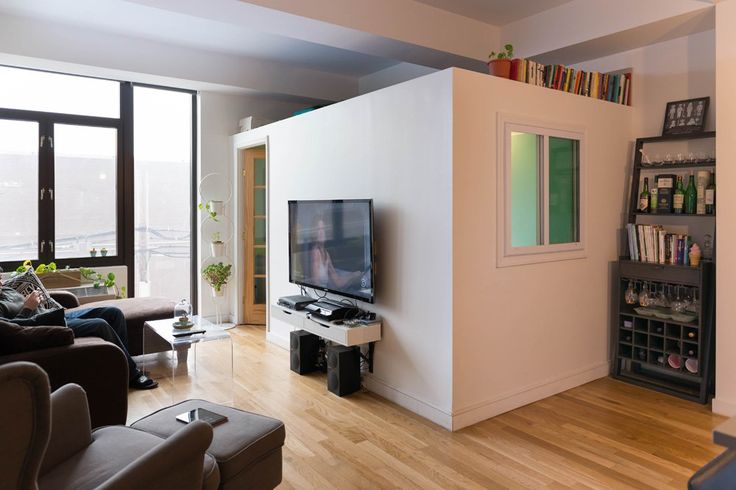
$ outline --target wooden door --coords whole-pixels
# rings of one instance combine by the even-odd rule
[[[245,223],[246,227],[245,240],[245,283],[244,302],[245,320],[247,324],[265,325],[267,280],[266,259],[267,255],[266,242],[267,207],[265,146],[245,150],[244,166],[245,212]]]

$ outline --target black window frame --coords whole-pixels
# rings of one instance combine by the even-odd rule
[[[190,301],[197,312],[198,273],[197,260],[198,243],[197,212],[196,207],[198,188],[197,184],[198,150],[197,141],[198,129],[197,92],[192,90],[115,80],[103,79],[120,83],[120,110],[118,118],[93,116],[15,109],[0,108],[0,119],[37,122],[39,132],[37,141],[39,145],[37,198],[38,202],[38,263],[56,262],[58,268],[71,267],[88,267],[127,266],[127,297],[135,297],[135,190],[134,186],[135,172],[134,147],[134,86],[188,93],[192,96],[191,172],[190,267]],[[56,248],[49,245],[55,241],[55,200],[48,191],[54,188],[54,124],[58,124],[113,128],[117,130],[116,191],[116,255],[103,257],[54,258]],[[0,267],[7,272],[14,270],[24,261],[0,261]],[[53,72],[58,74],[78,77],[81,75]],[[10,67],[20,69],[28,68]]]

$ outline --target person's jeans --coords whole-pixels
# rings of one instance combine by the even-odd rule
[[[74,332],[75,337],[99,337],[116,345],[122,349],[128,362],[129,376],[131,380],[140,375],[137,366],[128,351],[128,338],[126,322],[123,314],[118,308],[110,307],[98,307],[65,312],[68,327]]]

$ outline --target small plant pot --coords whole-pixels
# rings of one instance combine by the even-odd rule
[[[224,205],[223,201],[210,201],[209,203],[209,207],[210,211],[216,213],[218,216],[223,214],[224,206]]]
[[[221,241],[219,242],[210,242],[212,255],[214,257],[220,257],[225,256],[225,243]]]
[[[226,287],[222,286],[219,291],[214,288],[211,288],[213,297],[216,298],[220,298],[225,296]]]
[[[511,59],[495,59],[488,62],[489,69],[489,73],[494,76],[508,79],[510,78],[511,64]]]
[[[106,257],[108,253],[108,251],[104,249],[100,251],[100,255],[103,257]]]
[[[89,253],[91,257],[96,257],[97,255],[97,251],[95,250],[90,250]]]

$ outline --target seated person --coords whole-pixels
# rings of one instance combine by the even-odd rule
[[[127,359],[130,377],[129,382],[130,387],[137,389],[150,389],[158,387],[158,383],[139,370],[135,362],[131,357],[127,348],[127,328],[123,314],[119,309],[112,307],[101,307],[97,308],[90,308],[73,311],[64,311],[68,327],[73,331],[75,337],[99,337],[116,345],[122,349]],[[14,289],[2,286],[2,281],[0,278],[0,317],[8,320],[28,318],[43,312],[39,307],[41,300],[40,291],[36,291],[24,297]]]

